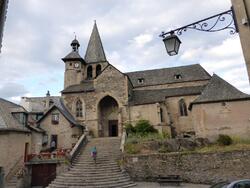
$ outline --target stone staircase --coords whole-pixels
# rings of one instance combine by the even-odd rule
[[[123,188],[132,187],[136,185],[131,180],[128,174],[120,169],[118,162],[121,157],[120,146],[120,138],[114,137],[108,137],[104,138],[100,138],[90,139],[87,145],[83,149],[73,162],[72,166],[69,171],[58,176],[47,188],[77,188],[81,187],[90,188]],[[95,164],[90,154],[90,151],[93,146],[96,146],[97,150],[97,159]]]
[[[17,188],[18,181],[17,176],[14,176],[6,183],[5,188]]]

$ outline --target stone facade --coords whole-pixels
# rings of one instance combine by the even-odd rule
[[[250,116],[249,111],[250,101],[236,101],[232,102],[221,102],[215,103],[199,104],[194,106],[192,110],[193,122],[194,129],[198,137],[208,137],[212,139],[216,139],[217,134],[225,134],[242,138],[249,138],[250,132]]]
[[[134,180],[141,181],[155,180],[159,176],[165,177],[169,175],[180,175],[180,178],[187,182],[194,183],[211,184],[216,183],[222,181],[230,181],[238,179],[248,179],[250,176],[250,161],[249,154],[250,156],[250,151],[234,151],[232,152],[202,153],[175,153],[167,154],[133,155],[129,155],[124,157],[125,162],[124,164],[127,171]]]
[[[14,132],[10,131],[11,132],[0,132],[0,141],[1,139],[0,146],[0,154],[1,152],[0,159],[0,164],[4,169],[5,176],[7,176],[9,172],[14,166],[17,163],[24,162],[25,150],[25,146],[27,146],[27,154],[30,153],[31,149],[31,133],[18,132]]]
[[[62,92],[62,98],[65,105],[77,122],[88,129],[95,136],[121,136],[125,123],[135,124],[138,120],[143,119],[149,120],[150,123],[161,132],[167,130],[171,136],[211,136],[214,134],[207,134],[205,128],[201,133],[200,128],[199,112],[195,104],[193,109],[189,106],[202,96],[204,99],[203,93],[209,86],[209,98],[214,99],[213,95],[220,87],[216,89],[210,86],[217,80],[220,80],[220,84],[226,87],[220,93],[228,93],[220,96],[220,101],[226,101],[232,105],[236,104],[232,101],[238,100],[239,97],[245,101],[250,99],[248,95],[242,93],[216,75],[212,77],[199,65],[195,65],[133,72],[127,73],[122,73],[107,61],[96,24],[95,24],[91,35],[84,59],[79,55],[78,48],[80,46],[79,42],[75,39],[71,42],[72,50],[63,60],[65,64],[65,86]],[[240,115],[233,120],[228,117],[224,120],[232,127]],[[238,126],[238,133],[244,133],[248,125]],[[206,125],[215,128],[215,125],[211,126],[210,124],[216,116],[211,115],[209,121],[206,121]],[[77,109],[77,105],[81,100],[81,116],[79,116]],[[244,113],[244,119],[249,119],[248,114]],[[209,107],[208,112],[213,111],[213,107]],[[233,131],[228,133],[232,136]],[[209,102],[216,102],[216,99]]]
[[[236,17],[236,23],[239,30],[239,34],[242,48],[243,54],[245,59],[246,65],[248,72],[248,76],[250,80],[250,55],[249,51],[250,47],[250,8],[250,2],[247,0],[231,0]]]
[[[76,143],[78,139],[81,135],[82,134],[82,130],[81,128],[77,126],[73,126],[64,116],[58,109],[53,109],[47,114],[45,118],[40,121],[40,127],[44,130],[48,137],[48,141],[47,144],[42,148],[50,148],[50,144],[52,141],[53,134],[57,137],[57,142],[56,144],[58,149],[61,148],[67,148],[69,149],[73,147]],[[53,113],[54,114],[58,114],[59,118],[58,123],[53,123],[52,118]]]

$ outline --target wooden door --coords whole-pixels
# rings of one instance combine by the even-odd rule
[[[40,186],[44,187],[48,186],[48,184],[56,178],[56,164],[39,164],[35,165],[32,165],[32,175],[31,186]]]

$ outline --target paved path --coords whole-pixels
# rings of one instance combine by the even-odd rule
[[[183,183],[179,186],[161,186],[157,183],[145,182],[136,182],[137,185],[136,188],[209,188],[209,185],[191,184]]]

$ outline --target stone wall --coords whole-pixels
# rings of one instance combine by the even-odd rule
[[[175,132],[178,134],[184,133],[187,132],[192,132],[194,131],[193,122],[193,118],[190,111],[187,109],[188,116],[182,116],[180,115],[179,102],[181,99],[185,99],[184,100],[188,109],[189,104],[195,100],[197,96],[198,95],[194,95],[192,96],[186,96],[172,97],[166,98],[165,104],[166,104],[168,112],[169,112],[169,118],[170,118],[172,122],[172,126],[175,128]]]
[[[195,131],[198,137],[206,137],[212,140],[216,139],[219,134],[226,134],[232,136],[242,137],[249,138],[250,132],[250,115],[249,111],[250,101],[233,101],[229,102],[222,102],[215,103],[199,104],[193,105],[192,112]]]
[[[154,180],[154,177],[172,175],[179,175],[184,181],[194,183],[212,184],[217,182],[226,180],[245,179],[250,177],[250,151],[235,151],[233,152],[207,153],[208,154],[192,153],[188,154],[182,153],[161,154],[141,155],[130,155],[124,156],[125,163],[125,167],[127,171],[134,180],[141,181]]]
[[[26,143],[28,143],[29,144],[28,153],[30,152],[31,138],[31,137],[30,133],[18,132],[13,132],[4,132],[0,133],[0,167],[1,165],[4,169],[5,176],[8,175],[10,169],[20,160],[24,160],[25,144]]]
[[[200,81],[195,81],[183,82],[175,83],[163,84],[147,86],[143,86],[134,88],[134,90],[147,90],[162,89],[175,88],[179,87],[183,87],[200,86],[205,85],[210,81],[208,80],[204,80]]]
[[[45,130],[48,135],[48,143],[45,147],[49,148],[50,146],[51,139],[51,135],[57,135],[57,148],[72,148],[73,145],[77,143],[78,139],[78,138],[82,133],[81,128],[76,126],[72,127],[71,123],[67,120],[59,110],[55,109],[54,109],[42,120],[40,124],[41,128]],[[58,113],[59,115],[59,123],[57,124],[53,124],[51,121],[51,117],[53,113]]]

